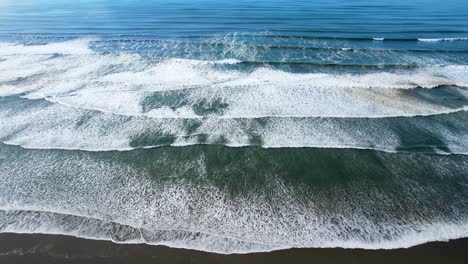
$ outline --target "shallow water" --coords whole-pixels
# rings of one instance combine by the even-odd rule
[[[455,0],[440,5],[437,1],[263,1],[144,1],[64,1],[1,1],[0,13],[0,232],[64,234],[123,243],[150,243],[224,253],[245,253],[296,247],[398,248],[433,241],[468,236],[468,114],[468,4]]]

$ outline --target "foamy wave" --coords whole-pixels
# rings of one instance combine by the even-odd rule
[[[89,47],[89,43],[95,39],[77,39],[69,41],[54,43],[50,43],[42,45],[26,45],[14,43],[0,43],[0,56],[23,55],[34,55],[57,54],[78,54],[80,55],[94,53]]]
[[[24,93],[25,91],[20,88],[14,87],[16,86],[8,85],[0,85],[0,97],[3,96],[7,96]]]
[[[263,252],[294,248],[329,248],[370,249],[374,250],[381,249],[391,249],[406,248],[430,242],[443,241],[468,237],[468,223],[461,224],[441,223],[431,224],[419,227],[417,232],[410,232],[403,237],[390,241],[371,242],[353,241],[329,241],[323,239],[311,244],[275,244],[266,242],[248,241],[239,238],[207,233],[198,231],[176,230],[148,230],[143,227],[137,227],[106,220],[53,212],[14,210],[8,207],[7,214],[13,215],[10,225],[3,224],[0,233],[35,234],[41,234],[64,235],[87,239],[109,241],[119,244],[137,244],[160,245],[176,248],[189,249],[222,254],[243,254]],[[87,229],[74,229],[78,225],[88,225]],[[109,232],[109,229],[117,229],[117,232]],[[8,218],[3,215],[3,219]]]
[[[361,74],[339,74],[309,73],[303,74],[287,72],[265,68],[259,68],[245,78],[234,81],[236,85],[260,84],[271,83],[278,85],[285,85],[290,84],[294,87],[302,87],[306,86],[311,87],[336,88],[378,88],[401,89],[408,89],[420,87],[428,88],[432,88],[443,85],[454,85],[464,87],[468,87],[468,81],[464,74],[468,72],[468,66],[448,66],[444,67],[429,67],[414,71],[393,73],[388,72],[384,72]]]
[[[0,92],[3,96],[23,93],[26,98],[34,99],[42,98],[69,106],[124,115],[143,115],[162,118],[171,117],[179,118],[212,115],[223,116],[229,118],[279,116],[306,117],[377,117],[431,115],[459,111],[464,105],[453,107],[443,102],[438,103],[429,92],[415,93],[400,91],[404,89],[431,88],[442,86],[468,87],[468,66],[436,66],[398,72],[382,72],[355,74],[305,73],[294,73],[263,67],[258,67],[249,72],[233,69],[226,69],[223,65],[241,63],[235,59],[208,61],[180,59],[169,59],[159,62],[150,62],[137,54],[127,53],[91,53],[78,55],[70,54],[61,56],[45,55],[12,55],[0,62]],[[54,54],[60,51],[59,44],[50,44],[49,51]],[[466,94],[465,89],[453,88],[462,100]],[[156,103],[163,98],[167,101],[162,106]],[[45,48],[37,45],[33,49]],[[204,111],[196,111],[197,106]]]
[[[168,61],[170,61],[180,63],[186,63],[196,65],[214,65],[218,64],[223,65],[225,64],[230,65],[242,63],[242,62],[243,61],[231,58],[230,59],[226,59],[210,61],[197,60],[189,59],[172,59]]]
[[[468,39],[468,38],[418,38],[418,41],[427,42],[436,42],[453,41],[467,41]]]
[[[235,111],[233,104],[229,108],[230,111],[224,111],[219,115],[205,115],[201,113],[197,113],[193,110],[194,105],[183,106],[175,108],[164,106],[146,111],[142,111],[140,103],[144,100],[144,96],[137,96],[123,92],[119,94],[113,93],[105,93],[101,95],[81,94],[72,98],[64,97],[45,97],[44,100],[70,107],[86,110],[93,110],[109,114],[114,114],[131,117],[148,117],[158,119],[166,119],[170,118],[179,119],[202,119],[208,116],[213,119],[238,119],[242,118],[246,119],[259,118],[299,118],[320,117],[343,118],[377,118],[400,117],[418,117],[440,115],[468,111],[468,106],[454,107],[425,107],[421,104],[411,104],[409,101],[406,109],[401,101],[399,104],[401,111],[392,113],[379,113],[377,109],[374,113],[367,112],[366,108],[354,108],[353,112],[348,109],[340,114],[336,112],[326,112],[326,108],[319,111],[310,111],[306,108],[299,111],[285,111],[281,113],[277,111],[259,111],[259,109],[249,109],[249,105],[241,105]],[[94,105],[87,100],[89,96],[98,97],[104,96],[112,102],[106,105],[99,103]],[[338,110],[338,106],[333,105],[329,106],[334,110]],[[419,107],[418,111],[409,111],[413,107]],[[28,98],[28,96],[23,96],[23,98]]]
[[[112,159],[102,153],[39,151],[1,145],[0,150],[0,189],[0,232],[63,234],[95,239],[110,240],[119,243],[144,243],[228,254],[266,251],[294,247],[331,247],[385,249],[407,247],[431,241],[453,239],[468,235],[467,217],[461,209],[466,203],[466,160],[451,156],[376,153],[372,157],[382,161],[384,166],[366,164],[369,153],[356,152],[335,156],[328,152],[322,157],[324,166],[333,160],[356,166],[359,177],[346,175],[354,170],[343,170],[339,178],[328,177],[327,170],[319,170],[323,177],[309,175],[312,181],[318,177],[318,186],[301,178],[289,182],[281,173],[288,173],[290,159],[297,157],[302,165],[309,164],[304,158],[311,156],[310,160],[316,160],[320,155],[310,150],[299,150],[280,156],[277,151],[239,149],[237,155],[248,155],[248,159],[231,159],[223,166],[210,166],[211,162],[219,162],[218,155],[232,157],[236,153],[223,153],[231,150],[195,148],[175,151],[170,148],[147,151],[135,157],[132,153],[112,153]],[[251,170],[261,182],[249,183],[250,189],[245,184]],[[406,167],[433,173],[422,176],[406,171]],[[136,158],[148,166],[134,166],[127,162]],[[231,187],[241,187],[241,192],[228,192]],[[390,170],[383,174],[381,170]]]
[[[463,114],[468,104],[468,66],[437,66],[397,72],[379,72],[355,74],[307,73],[295,73],[264,67],[257,67],[248,71],[229,66],[241,62],[233,59],[214,61],[171,59],[156,62],[148,60],[138,54],[117,52],[113,53],[55,54],[66,51],[62,46],[87,45],[85,40],[75,40],[74,44],[66,43],[24,46],[25,53],[18,55],[10,54],[0,61],[0,92],[2,96],[20,94],[23,99],[3,97],[4,104],[0,106],[0,137],[3,142],[34,148],[53,148],[99,150],[129,149],[162,145],[223,144],[231,146],[261,145],[267,147],[368,148],[395,152],[401,145],[401,135],[388,123],[392,119],[373,121],[368,118],[407,117],[436,116],[445,113],[448,120]],[[429,132],[448,146],[427,146],[441,152],[466,153],[466,145],[461,143],[465,136],[460,125],[454,124],[455,129],[444,127],[452,121],[425,121],[419,118],[411,118],[422,122],[414,124],[415,129],[431,128]],[[44,49],[48,45],[49,55],[27,53]],[[148,132],[151,140],[142,140]]]
[[[79,215],[75,215],[65,212],[54,212],[31,210],[16,210],[9,208],[0,213],[5,218],[13,214],[15,224],[4,226],[0,229],[0,233],[37,234],[42,234],[65,235],[88,239],[109,241],[120,244],[138,244],[161,245],[176,248],[190,249],[223,254],[242,253],[268,252],[275,250],[286,249],[292,247],[285,245],[278,245],[262,242],[246,241],[239,238],[230,237],[197,231],[161,229],[149,230],[141,226],[133,226],[112,221]],[[77,225],[87,225],[88,229],[73,229]],[[120,234],[109,232],[109,229],[119,229]],[[25,221],[19,217],[26,216]],[[31,221],[32,216],[36,219]],[[6,213],[6,217],[1,213]]]
[[[468,153],[465,141],[468,136],[463,126],[464,112],[447,114],[443,116],[413,117],[402,117],[375,119],[363,118],[305,118],[283,117],[253,118],[220,118],[216,117],[194,118],[155,118],[143,116],[127,116],[87,110],[56,104],[52,104],[39,100],[31,100],[16,98],[4,99],[0,107],[0,140],[9,144],[20,145],[27,148],[55,149],[80,149],[93,151],[116,150],[126,150],[165,145],[182,146],[198,144],[224,144],[230,146],[260,145],[265,148],[304,147],[373,149],[393,152],[412,148],[441,153]],[[405,131],[419,134],[429,142],[422,146],[420,142],[407,139],[402,142]],[[21,105],[21,111],[15,109],[14,105]],[[397,123],[402,131],[393,129]]]

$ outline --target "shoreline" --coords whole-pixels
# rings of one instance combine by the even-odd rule
[[[384,250],[351,249],[335,248],[297,248],[260,253],[232,254],[228,255],[185,249],[172,248],[165,246],[155,246],[143,244],[118,244],[108,241],[92,240],[62,235],[1,233],[0,238],[0,263],[12,263],[158,263],[252,263],[378,263],[449,263],[453,264],[464,263],[468,260],[468,238],[457,239],[446,242],[431,242],[408,248]]]

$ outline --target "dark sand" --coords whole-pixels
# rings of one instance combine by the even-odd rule
[[[190,250],[176,249],[160,246],[138,245],[124,245],[103,241],[97,241],[57,235],[4,234],[0,234],[0,264],[19,263],[134,263],[241,263],[327,263],[377,263],[381,264],[390,263],[394,264],[407,263],[468,263],[468,239],[461,239],[448,242],[435,242],[417,246],[407,249],[385,250],[339,249],[296,249],[284,250],[266,253],[223,255]]]

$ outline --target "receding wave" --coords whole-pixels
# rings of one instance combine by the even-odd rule
[[[238,253],[266,252],[276,250],[291,248],[293,246],[283,245],[279,245],[263,242],[246,241],[241,238],[231,237],[227,237],[220,235],[207,233],[195,230],[192,231],[179,229],[154,229],[150,230],[139,226],[132,226],[108,220],[62,213],[42,211],[20,210],[15,210],[9,207],[8,210],[0,210],[0,215],[4,221],[0,221],[0,233],[39,234],[53,234],[66,235],[89,239],[111,241],[115,243],[126,244],[137,244],[162,245],[177,248],[192,249],[223,254]],[[77,225],[82,226],[87,225],[86,229],[81,228],[75,229]],[[5,224],[9,221],[16,223],[14,224]],[[34,221],[30,220],[34,217]]]
[[[0,144],[0,204],[0,232],[64,234],[95,239],[109,240],[119,243],[145,243],[223,253],[239,253],[256,252],[295,247],[331,247],[385,249],[407,247],[431,241],[459,238],[468,235],[466,158],[462,156],[429,155],[413,153],[388,153],[362,150],[298,149],[227,148],[220,146],[195,146],[180,148],[171,147],[127,152],[111,152],[93,153],[77,151],[43,150],[28,150]],[[329,166],[337,162],[341,166]]]
[[[9,208],[0,212],[1,219],[0,224],[0,233],[35,234],[42,234],[65,235],[88,239],[110,241],[120,244],[137,244],[162,245],[174,248],[190,249],[223,254],[230,254],[234,253],[241,254],[263,252],[285,249],[310,247],[319,248],[337,248],[388,249],[405,248],[430,242],[462,238],[468,235],[468,223],[461,224],[441,223],[429,225],[423,229],[393,241],[383,241],[379,243],[369,243],[357,241],[339,241],[334,243],[323,238],[320,244],[276,244],[266,241],[248,241],[234,235],[227,236],[196,231],[163,229],[147,229],[143,227],[137,227],[106,220],[60,213],[43,211],[17,210]],[[444,229],[444,233],[437,233],[439,229]]]

